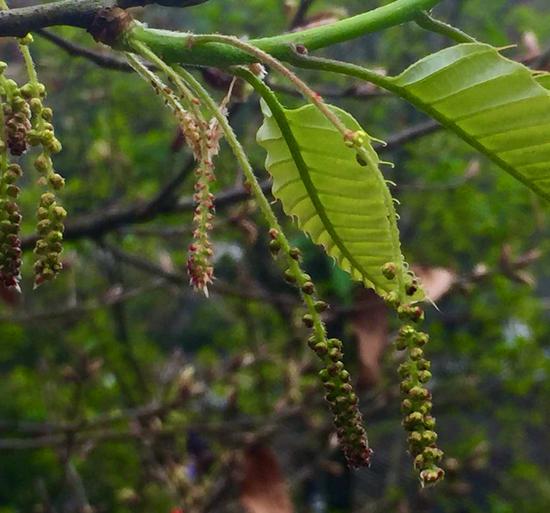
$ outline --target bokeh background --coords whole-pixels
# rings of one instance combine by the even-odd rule
[[[550,506],[550,275],[548,205],[451,134],[437,128],[414,108],[367,85],[323,73],[300,72],[326,99],[352,112],[369,133],[392,143],[383,156],[396,164],[384,174],[396,183],[404,252],[437,300],[438,309],[428,307],[426,327],[433,339],[427,351],[433,362],[433,393],[441,446],[446,452],[447,481],[434,489],[420,490],[411,466],[400,421],[396,354],[390,343],[398,323],[377,299],[353,282],[286,220],[289,236],[305,254],[305,266],[332,307],[327,317],[330,333],[344,340],[346,361],[356,382],[374,455],[371,469],[348,471],[336,443],[317,377],[318,363],[305,344],[300,301],[267,250],[266,227],[243,188],[240,170],[225,146],[217,162],[218,213],[213,234],[217,278],[209,299],[189,289],[184,268],[191,230],[192,164],[172,117],[146,83],[128,72],[104,67],[113,54],[77,29],[59,28],[51,31],[63,40],[36,35],[32,49],[64,149],[55,161],[68,182],[61,199],[69,212],[63,273],[56,281],[33,291],[31,263],[35,208],[41,191],[28,158],[22,198],[26,249],[22,295],[0,290],[0,513],[194,513],[247,511],[251,513],[332,512],[543,513]],[[543,70],[550,65],[550,6],[546,0],[444,0],[435,12],[485,42],[507,48],[506,55]],[[133,15],[156,27],[254,37],[279,33],[291,28],[300,0],[213,0],[191,9],[136,8]],[[393,73],[450,43],[411,24],[331,48],[325,54]],[[253,142],[261,120],[257,98],[244,88],[230,107],[231,120],[262,180],[269,180],[263,168],[264,152]],[[297,24],[320,23],[388,3],[374,0],[314,0]],[[12,76],[24,81],[23,64],[13,41],[1,39],[0,54]],[[268,79],[288,107],[303,103],[282,79],[271,73]],[[221,99],[228,79],[214,70],[196,71]],[[100,66],[79,54],[83,47],[102,57]],[[12,7],[32,2],[12,1]]]

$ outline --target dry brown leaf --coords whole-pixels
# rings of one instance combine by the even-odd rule
[[[536,34],[532,31],[529,31],[522,34],[522,42],[525,49],[525,54],[523,58],[526,60],[535,59],[541,54],[541,50],[538,38]]]
[[[244,508],[250,513],[293,513],[293,508],[287,484],[282,473],[278,460],[270,448],[260,444],[255,444],[247,448],[243,456],[240,501]]]
[[[360,364],[359,387],[369,387],[375,385],[380,379],[382,356],[388,343],[388,316],[386,304],[372,290],[361,289],[356,301],[355,313],[352,318],[352,327],[357,339],[358,357]]]
[[[420,280],[428,298],[435,302],[437,301],[447,294],[456,283],[458,279],[457,274],[451,269],[440,267],[429,267],[418,265],[413,265],[412,269],[416,275]]]

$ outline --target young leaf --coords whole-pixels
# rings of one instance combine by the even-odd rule
[[[540,195],[550,200],[550,81],[548,74],[535,74],[525,66],[502,56],[497,49],[487,44],[467,43],[445,49],[418,61],[400,75],[391,79],[392,89],[432,116]]]
[[[267,105],[262,102],[264,122],[257,135],[258,142],[268,151],[266,167],[273,177],[273,195],[281,201],[286,214],[297,217],[298,224],[315,242],[323,246],[328,254],[336,260],[340,267],[381,295],[391,293],[404,303],[424,299],[420,289],[412,297],[405,294],[406,283],[411,281],[400,248],[398,231],[393,203],[385,181],[379,169],[379,158],[368,140],[365,145],[369,162],[358,162],[356,149],[347,147],[340,132],[312,104],[294,110],[284,109],[287,128],[285,136]],[[341,109],[331,107],[346,127],[354,131],[360,131],[361,127],[353,117]],[[382,272],[383,265],[390,262],[395,264],[395,278],[389,280]]]

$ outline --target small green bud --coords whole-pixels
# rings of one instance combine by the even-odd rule
[[[293,259],[297,261],[299,261],[301,258],[302,253],[301,252],[299,248],[294,247],[289,250],[289,256]]]
[[[302,320],[305,326],[309,328],[312,328],[314,325],[314,321],[313,317],[309,314],[305,314],[302,318]]]
[[[315,292],[315,288],[314,285],[311,281],[308,281],[304,283],[301,288],[302,292],[307,295],[311,295]]]
[[[20,192],[20,188],[17,186],[12,184],[8,184],[6,188],[6,194],[10,197],[14,198],[18,197],[18,196]]]
[[[351,377],[349,372],[346,370],[342,370],[339,375],[340,380],[343,382],[349,382]]]
[[[62,207],[60,206],[56,206],[51,209],[51,213],[54,220],[59,221],[60,221],[66,218],[67,214],[66,210]]]
[[[422,414],[419,412],[413,412],[406,416],[404,420],[403,419],[403,424],[407,430],[412,430],[417,426],[422,425],[424,419]]]
[[[52,187],[56,190],[59,190],[64,187],[65,183],[64,179],[61,175],[57,173],[53,173],[48,177],[48,181]]]
[[[418,376],[419,381],[422,383],[427,383],[431,379],[432,375],[430,371],[419,371]]]
[[[318,300],[320,301],[316,301],[314,305],[315,310],[319,313],[321,313],[327,310],[329,306],[326,302],[322,301]]]
[[[404,413],[410,413],[413,407],[413,404],[411,400],[409,399],[404,399],[401,404],[401,411]]]
[[[55,202],[55,195],[50,192],[46,192],[41,195],[40,201],[40,205],[44,207],[48,207],[54,204]]]
[[[421,359],[423,357],[424,353],[422,349],[418,347],[414,347],[410,349],[410,357],[413,361],[417,361]]]
[[[29,105],[31,109],[31,111],[35,114],[40,114],[43,108],[43,106],[42,101],[38,98],[34,97],[29,101]],[[35,142],[31,142],[32,145],[38,144],[39,140]],[[36,137],[38,137],[38,134],[35,134]]]
[[[333,361],[337,361],[341,359],[342,359],[343,356],[340,350],[336,348],[333,348],[328,351],[328,355]]]
[[[269,243],[269,248],[271,253],[275,256],[278,254],[281,248],[281,245],[279,241],[275,239],[276,240],[271,240]]]
[[[63,240],[63,236],[62,232],[58,231],[51,231],[47,236],[47,241],[52,244],[58,243],[62,241]]]
[[[34,88],[32,84],[30,83],[25,83],[20,89],[21,94],[24,98],[29,99],[33,97],[34,95]]]
[[[431,416],[425,416],[424,421],[424,425],[426,429],[431,430],[435,429],[436,423],[435,418]]]
[[[414,468],[418,470],[422,470],[424,467],[426,463],[425,459],[423,455],[424,454],[418,454],[414,459],[414,463],[413,461]]]
[[[398,307],[398,313],[399,317],[403,319],[412,321],[416,323],[421,322],[424,318],[424,313],[422,309],[417,306],[406,305]]]
[[[428,445],[434,444],[437,440],[437,435],[434,431],[428,430],[427,430],[422,433],[422,441]]]
[[[44,154],[40,154],[35,160],[34,162],[34,166],[37,171],[44,174],[48,172],[51,168],[52,164],[51,160],[48,156]]]
[[[386,304],[392,308],[398,308],[400,304],[399,294],[395,291],[391,291],[383,296],[383,300],[384,300]]]
[[[51,122],[53,118],[53,112],[51,108],[47,107],[42,109],[41,116],[43,119],[49,122]]]
[[[405,378],[410,376],[411,372],[410,369],[410,365],[406,363],[404,363],[399,365],[398,370],[398,374],[401,378]]]
[[[323,369],[319,371],[319,375],[321,379],[324,383],[328,382],[331,378],[331,377],[327,369]]]
[[[405,394],[409,393],[414,386],[413,382],[409,379],[405,379],[407,380],[403,380],[400,384],[400,388],[401,392]]]
[[[332,338],[328,340],[329,346],[332,348],[336,348],[341,351],[343,347],[342,341],[336,338]]]
[[[335,376],[340,374],[340,372],[344,370],[344,364],[340,361],[336,362],[334,362],[330,364],[327,368],[327,369],[331,375]]]
[[[327,344],[324,342],[320,342],[315,345],[314,350],[318,356],[322,356],[326,354],[328,350],[327,348]]]
[[[22,45],[26,46],[32,44],[32,43],[34,40],[32,34],[28,33],[25,36],[18,38],[18,42]]]
[[[408,339],[398,336],[395,341],[395,346],[397,350],[402,351],[408,348]]]
[[[430,413],[433,405],[430,401],[425,401],[417,407],[417,411],[418,411],[424,415],[426,415]]]
[[[289,269],[286,269],[284,273],[284,278],[286,282],[292,284],[296,283],[297,280],[293,272]]]
[[[419,359],[416,363],[418,369],[421,370],[429,370],[431,367],[431,362],[427,360],[423,359]]]
[[[429,391],[424,388],[419,386],[415,386],[410,389],[408,393],[411,398],[420,400],[423,399],[427,399],[428,397]]]
[[[382,266],[382,273],[387,280],[391,280],[395,279],[397,271],[397,265],[392,262],[388,262]]]
[[[23,176],[23,172],[21,166],[17,164],[13,163],[8,166],[7,171],[17,177],[19,177]]]
[[[444,478],[445,473],[442,469],[438,468],[435,470],[425,470],[421,472],[420,477],[421,482],[426,485],[434,484]]]
[[[418,445],[422,443],[422,434],[417,431],[412,431],[408,436],[408,441],[409,445],[413,446]]]
[[[49,211],[47,208],[43,207],[39,207],[37,210],[37,218],[40,220],[49,218]]]
[[[443,451],[435,447],[426,447],[423,452],[424,457],[428,460],[432,462],[436,463],[440,462],[443,456]]]
[[[52,224],[50,220],[48,219],[43,219],[39,221],[37,225],[37,229],[40,234],[45,235],[50,231]]]
[[[421,332],[417,332],[414,337],[413,340],[414,344],[418,347],[422,347],[428,343],[429,341],[429,336],[427,333]]]

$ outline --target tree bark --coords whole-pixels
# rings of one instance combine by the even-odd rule
[[[60,25],[68,25],[88,29],[91,25],[97,13],[102,9],[112,7],[126,8],[146,5],[154,3],[165,6],[178,7],[182,8],[203,3],[208,0],[62,0],[57,2],[2,11],[0,13],[0,36],[23,36],[30,32],[46,27]]]

